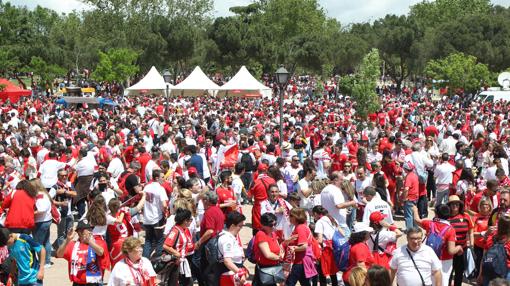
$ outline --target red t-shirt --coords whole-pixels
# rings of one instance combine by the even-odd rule
[[[408,189],[407,200],[414,201],[418,200],[419,196],[419,181],[418,177],[415,172],[411,172],[406,176],[405,181],[404,187]]]
[[[87,284],[86,278],[87,258],[89,245],[82,243],[79,244],[79,248],[77,252],[78,257],[73,259],[72,258],[74,245],[79,242],[74,241],[69,243],[66,247],[63,258],[68,261],[68,268],[69,278],[72,282],[80,284]],[[109,267],[108,259],[103,259],[108,256],[108,252],[106,244],[103,240],[99,239],[95,239],[96,244],[102,247],[104,251],[103,256],[97,255],[97,264],[100,268],[102,273],[104,274],[104,270]],[[72,275],[71,266],[72,262],[77,263],[78,270],[76,275]]]
[[[448,260],[453,258],[453,255],[450,255],[448,251],[448,242],[451,241],[456,242],[456,234],[455,229],[451,226],[444,223],[442,223],[438,221],[427,220],[423,220],[422,223],[422,227],[427,231],[425,232],[430,233],[431,228],[431,224],[434,224],[435,230],[437,233],[441,233],[441,232],[445,227],[449,227],[450,229],[446,231],[444,237],[443,242],[442,252],[441,250],[440,260]]]
[[[194,251],[194,246],[193,239],[190,232],[189,228],[185,227],[185,228],[175,225],[170,231],[168,235],[165,240],[164,244],[173,248],[179,252],[181,252],[184,246],[184,241],[187,241],[185,249],[186,256]]]
[[[210,238],[214,237],[223,230],[224,225],[225,217],[223,213],[219,207],[215,206],[210,206],[205,212],[202,220],[200,224],[200,236],[202,236],[206,231],[210,229],[213,230],[213,234]]]
[[[140,177],[141,183],[145,183],[146,181],[145,170],[147,163],[151,160],[151,156],[148,152],[140,154],[140,155],[137,159],[141,166],[140,173]]]
[[[474,232],[480,232],[487,231],[488,229],[488,225],[489,217],[491,216],[483,216],[479,214],[476,214],[473,219],[474,225]],[[480,237],[475,237],[475,239],[474,244],[479,247],[481,248],[485,248],[487,243],[486,239],[482,236],[478,236]]]
[[[280,247],[277,240],[277,236],[274,231],[269,235],[262,231],[258,231],[254,239],[254,255],[258,265],[267,266],[271,266],[279,264],[279,261],[272,260],[265,258],[260,249],[259,246],[260,243],[267,242],[270,250],[273,254],[280,255]]]
[[[295,240],[291,243],[288,245],[295,246],[300,245],[304,243],[308,243],[310,246],[311,232],[309,228],[306,224],[300,224],[295,227],[295,228],[291,235],[297,235],[297,239]],[[302,264],[303,262],[303,258],[305,257],[306,251],[301,251],[303,252],[297,252],[295,253],[294,264]]]
[[[349,265],[347,271],[343,273],[343,280],[348,281],[350,274],[351,270],[358,265],[359,262],[364,262],[367,269],[374,263],[374,259],[370,250],[367,244],[363,242],[361,242],[351,246],[349,257]]]
[[[215,190],[218,196],[218,205],[224,204],[225,203],[230,200],[236,200],[233,189],[230,187],[225,188],[223,187],[219,187]],[[237,209],[237,205],[232,207],[228,207],[222,208],[222,211],[226,214],[227,214]]]

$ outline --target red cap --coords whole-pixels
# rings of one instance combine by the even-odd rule
[[[371,222],[378,223],[384,220],[387,216],[379,211],[377,211],[370,214],[369,218]]]
[[[198,172],[196,168],[194,167],[190,167],[186,170],[188,170],[188,175],[197,174]]]

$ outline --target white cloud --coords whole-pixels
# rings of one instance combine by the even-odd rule
[[[355,1],[351,0],[318,0],[321,5],[326,11],[328,16],[336,18],[343,24],[372,21],[388,14],[395,14],[400,15],[409,13],[409,7],[423,0],[359,0]],[[86,9],[88,6],[77,0],[9,0],[12,4],[26,6],[30,8],[34,8],[38,5],[52,9],[58,12],[68,13],[74,10],[79,10]],[[214,16],[226,16],[231,15],[229,8],[233,6],[244,6],[254,1],[250,0],[214,0]],[[510,0],[490,0],[494,4],[510,6]]]

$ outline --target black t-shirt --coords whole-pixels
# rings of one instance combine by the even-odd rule
[[[129,174],[125,181],[125,188],[128,192],[130,196],[132,196],[136,195],[134,188],[140,184],[140,181],[137,175],[133,174]]]

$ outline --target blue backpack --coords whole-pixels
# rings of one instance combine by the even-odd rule
[[[426,241],[426,245],[430,246],[433,249],[439,259],[443,248],[444,242],[444,236],[447,231],[452,227],[450,226],[444,227],[442,231],[438,233],[435,227],[435,223],[431,223],[430,231],[427,237]]]
[[[284,182],[286,183],[287,189],[287,190],[289,194],[295,192],[295,186],[294,182],[291,177],[286,171],[284,174]]]
[[[334,233],[332,240],[333,253],[338,270],[344,272],[347,270],[349,263],[350,247],[351,247],[346,237],[342,235],[337,228]]]
[[[245,257],[246,257],[248,261],[255,264],[256,262],[254,251],[254,243],[255,235],[249,242],[246,249],[245,253]]]
[[[508,272],[507,263],[507,254],[503,243],[499,242],[494,242],[493,246],[487,251],[483,257],[482,264],[482,271],[483,275],[491,280],[497,278],[506,278]]]

